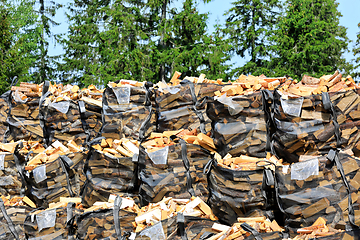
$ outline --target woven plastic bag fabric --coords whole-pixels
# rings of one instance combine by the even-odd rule
[[[117,139],[125,138],[138,140],[140,138],[147,135],[156,128],[156,118],[151,105],[151,93],[149,89],[145,87],[136,87],[128,85],[125,85],[120,87],[110,87],[106,88],[103,94],[103,126],[101,132],[101,136],[108,138]]]
[[[164,197],[170,197],[187,199],[193,196],[198,196],[204,201],[206,201],[208,197],[207,180],[206,174],[202,173],[204,168],[211,158],[209,152],[200,146],[186,143],[181,140],[180,142],[174,145],[165,147],[155,152],[149,153],[142,149],[139,156],[139,177],[140,181],[139,194],[142,205],[146,205],[151,202],[158,202]]]
[[[79,101],[71,101],[49,102],[47,98],[41,107],[42,114],[44,117],[44,136],[46,140],[47,145],[49,145],[57,140],[66,145],[67,142],[71,140],[75,141],[79,146],[85,146],[87,141],[88,137],[84,128],[82,118],[79,107]]]
[[[120,236],[128,237],[132,231],[133,233],[133,226],[132,224],[135,220],[136,214],[122,209],[118,210],[118,222],[119,223],[115,222],[116,217],[114,217],[114,209],[104,209],[100,210],[88,212],[81,215],[77,218],[78,229],[77,230],[77,239],[91,240],[108,239],[119,239],[115,227],[117,223],[120,230]]]
[[[60,201],[60,197],[80,197],[80,184],[79,177],[76,173],[74,169],[70,169],[73,164],[70,158],[67,158],[63,156],[59,156],[56,160],[42,165],[37,166],[36,168],[29,172],[24,174],[28,177],[26,177],[26,181],[29,187],[29,195],[28,197],[34,201],[38,207],[42,206],[47,207],[49,203],[56,202]]]
[[[155,95],[155,99],[157,119],[157,131],[159,132],[183,129],[187,129],[191,130],[200,128],[201,132],[205,132],[204,126],[201,127],[201,119],[203,119],[203,113],[196,108],[197,100],[194,84],[188,81],[182,81],[181,84],[174,86],[170,86],[166,88],[154,88]]]
[[[28,214],[32,209],[28,207],[22,206],[3,206],[5,207],[0,207],[0,239],[3,240],[11,240],[16,239],[16,235],[21,240],[25,239],[25,235],[23,223],[24,223],[25,219]],[[4,213],[3,211],[5,211],[5,215]]]
[[[38,240],[42,239],[47,240],[53,240],[68,239],[71,237],[74,239],[76,232],[76,226],[74,221],[78,216],[82,214],[82,210],[76,209],[72,207],[66,207],[68,208],[60,207],[62,208],[57,208],[45,210],[37,213],[32,213],[28,214],[24,222],[24,228],[27,239]]]
[[[4,141],[6,136],[5,135],[9,128],[7,121],[7,120],[9,113],[9,97],[11,92],[9,91],[0,96],[0,142],[2,142]]]
[[[44,136],[42,127],[40,126],[39,113],[39,107],[40,97],[28,97],[25,101],[21,101],[15,96],[16,92],[11,92],[10,112],[7,121],[8,126],[9,124],[9,131],[6,137],[6,141],[10,142],[12,140],[16,141],[21,140],[32,140],[43,141]]]
[[[290,228],[298,228],[311,226],[319,217],[323,217],[331,227],[343,229],[350,226],[348,215],[349,202],[348,201],[348,192],[346,186],[339,170],[336,164],[327,162],[325,157],[318,157],[305,161],[295,163],[290,166],[276,167],[276,182],[277,198],[286,219],[285,224]],[[357,161],[353,158],[345,154],[340,154],[340,161],[345,174],[346,178],[352,177],[359,167]]]
[[[179,220],[179,216],[175,216],[170,218],[163,220],[153,225],[146,228],[140,232],[136,234],[136,240],[172,240],[191,239],[195,240],[206,239],[218,233],[211,228],[215,222],[208,219],[199,218],[199,217],[184,216],[183,220]]]
[[[271,210],[268,209],[267,195],[264,191],[264,171],[263,167],[259,167],[255,170],[234,170],[221,167],[216,161],[213,161],[208,177],[210,195],[208,203],[214,214],[218,217],[220,222],[230,225],[236,222],[238,217],[247,217],[266,216],[271,218],[272,216]]]
[[[82,198],[83,202],[86,206],[90,206],[97,201],[107,201],[111,193],[129,193],[136,192],[137,174],[137,165],[131,157],[118,158],[97,150],[93,149],[89,153],[90,155],[86,164],[85,171],[87,180],[82,193]]]
[[[257,157],[265,157],[266,153],[267,133],[267,115],[264,111],[264,107],[268,109],[268,104],[270,104],[271,100],[267,100],[266,104],[263,103],[263,97],[261,92],[257,92],[252,94],[230,97],[223,96],[217,97],[213,100],[208,102],[206,114],[212,120],[212,136],[219,153],[224,156],[228,153],[234,156],[245,155]]]

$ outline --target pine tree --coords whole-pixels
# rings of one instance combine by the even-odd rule
[[[265,74],[268,72],[267,67],[269,56],[269,35],[275,24],[281,8],[281,1],[277,0],[238,0],[232,3],[233,7],[226,13],[227,18],[226,23],[226,27],[224,31],[227,35],[233,47],[232,51],[242,58],[251,58],[244,65],[233,70],[233,74],[237,75],[244,74],[248,74],[259,75],[263,73]]]
[[[344,69],[346,65],[346,61],[342,55],[347,49],[348,45],[348,39],[346,35],[346,28],[339,25],[339,18],[341,15],[337,9],[338,3],[334,0],[286,0],[286,6],[287,8],[285,13],[280,19],[272,39],[275,43],[273,50],[275,56],[272,60],[271,68],[274,69],[277,75],[283,75],[288,74],[299,79],[303,73],[318,77],[324,74],[328,74],[333,72],[337,69]]]

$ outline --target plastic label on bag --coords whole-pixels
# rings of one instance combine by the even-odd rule
[[[167,146],[159,150],[152,152],[148,152],[146,149],[147,154],[154,164],[167,164],[167,162],[169,147]]]
[[[3,176],[5,177],[0,177],[0,186],[9,186],[14,184],[13,180],[11,176]]]
[[[39,231],[39,233],[42,229],[54,227],[55,226],[56,218],[56,210],[55,208],[53,209],[44,211],[36,215],[36,219]]]
[[[13,98],[15,101],[15,102],[24,104],[25,103],[27,102],[28,98],[27,98],[23,100],[21,98],[18,90],[16,90],[16,91],[12,93]]]
[[[315,175],[319,175],[319,161],[316,157],[316,159],[311,160],[292,164],[291,169],[291,180],[304,180],[311,176]]]
[[[144,230],[139,233],[139,237],[145,236],[149,238],[151,239],[149,240],[164,240],[166,239],[165,235],[161,222],[158,222],[152,226],[144,229]]]
[[[282,170],[283,174],[287,174],[288,172],[289,166],[291,165],[283,165]]]
[[[221,103],[227,106],[229,112],[231,116],[235,115],[239,113],[243,110],[243,107],[235,102],[236,101],[233,101],[231,97],[227,97],[225,92],[225,94],[219,97],[215,96],[215,100],[216,100]]]
[[[292,99],[288,99],[286,100],[282,98],[280,98],[281,102],[281,105],[284,112],[286,114],[297,117],[300,117],[303,103],[304,99],[303,97],[299,97],[301,98]]]
[[[33,170],[33,173],[34,179],[36,183],[40,183],[41,182],[47,178],[46,175],[46,165],[42,165],[38,167]]]
[[[113,88],[114,93],[117,99],[118,104],[129,104],[130,102],[130,88],[129,86],[125,86],[123,87],[119,87]]]
[[[49,104],[49,106],[53,107],[53,108],[62,113],[66,114],[68,111],[70,106],[70,102],[68,101],[62,101],[58,102],[54,102]]]
[[[162,86],[166,86],[165,88],[161,87],[159,89],[160,92],[165,92],[165,93],[169,92],[171,94],[175,94],[179,92],[180,90],[180,89],[174,86],[171,87],[167,85],[167,84],[163,79],[162,81]]]
[[[5,161],[5,154],[0,154],[0,170],[5,170],[4,159]]]

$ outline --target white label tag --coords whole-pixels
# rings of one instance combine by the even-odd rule
[[[302,162],[295,163],[291,165],[291,180],[304,180],[311,176],[315,175],[319,175],[319,161],[316,157],[316,159]]]
[[[150,238],[150,240],[164,240],[166,239],[163,228],[161,222],[158,222],[152,226],[144,229],[144,230],[139,233],[139,237],[144,236],[146,236]]]
[[[303,103],[304,99],[302,96],[301,98],[291,99],[286,100],[281,98],[281,105],[284,112],[286,114],[297,117],[300,117]]]
[[[70,106],[70,102],[68,101],[62,101],[58,102],[50,103],[50,106],[54,108],[58,111],[64,114],[66,114],[68,111]]]
[[[5,170],[4,160],[5,158],[5,154],[0,154],[0,170]]]
[[[56,209],[50,209],[52,210],[47,210],[40,213],[36,215],[36,219],[39,230],[38,229],[39,233],[42,229],[53,227],[55,226],[56,218]]]
[[[155,165],[156,164],[167,164],[167,162],[169,147],[167,146],[163,148],[154,152],[147,152],[147,149],[146,151],[149,157]]]
[[[46,175],[46,165],[42,165],[38,167],[33,170],[33,173],[34,179],[36,183],[40,183],[41,182],[47,178]]]
[[[119,104],[129,104],[130,102],[130,88],[129,86],[125,86],[123,87],[119,87],[113,88],[113,90]]]

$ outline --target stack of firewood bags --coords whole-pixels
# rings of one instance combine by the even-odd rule
[[[317,78],[305,75],[299,82],[287,77],[269,78],[262,76],[241,75],[236,81],[209,80],[203,73],[198,77],[181,77],[182,73],[176,72],[170,82],[146,83],[129,80],[110,82],[104,90],[91,85],[86,88],[47,82],[41,84],[21,83],[0,97],[0,169],[0,239],[200,239],[207,240],[234,239],[357,239],[360,233],[360,115],[360,88],[350,76],[345,77],[339,71]]]

